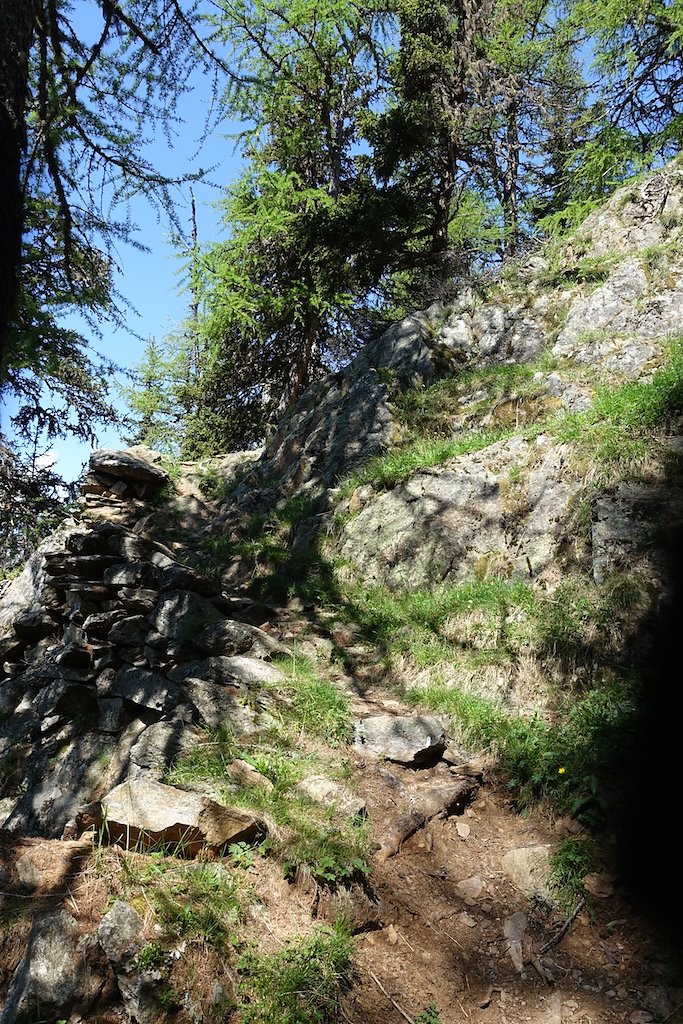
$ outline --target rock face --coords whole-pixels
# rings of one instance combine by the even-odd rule
[[[47,912],[37,920],[32,929],[25,954],[13,977],[4,1008],[0,1016],[0,1024],[21,1024],[35,1020],[62,1017],[66,1018],[83,990],[84,965],[76,950],[77,928],[75,920],[64,910]]]
[[[557,508],[565,508],[580,488],[579,481],[561,479],[564,450],[544,442],[531,444],[518,437],[491,446],[483,452],[447,461],[435,468],[414,474],[409,480],[386,492],[374,495],[344,527],[339,552],[357,565],[365,580],[398,588],[453,583],[480,575],[482,562],[491,562],[491,569],[525,576],[541,572],[550,565],[563,535]],[[508,487],[511,469],[532,459],[535,463],[526,482],[524,514],[514,523],[506,513],[512,502]]]
[[[491,369],[530,364],[542,354],[555,365],[537,370],[531,396],[512,391],[481,409],[485,391],[461,394],[462,415],[453,419],[453,439],[469,430],[506,431],[556,414],[583,412],[591,406],[598,379],[608,388],[649,377],[662,363],[669,338],[683,332],[683,260],[680,255],[682,187],[680,166],[676,161],[643,182],[625,187],[586,221],[553,264],[551,256],[536,255],[514,268],[514,287],[500,280],[491,288],[464,287],[452,298],[405,319],[365,347],[349,366],[315,385],[291,408],[215,525],[216,532],[231,528],[254,509],[267,510],[294,493],[316,498],[315,514],[299,526],[292,550],[303,549],[330,526],[331,507],[345,520],[334,551],[357,568],[358,578],[394,588],[425,587],[499,574],[550,583],[576,534],[573,512],[586,495],[585,471],[570,465],[566,447],[539,432],[528,437],[517,435],[411,474],[394,488],[365,486],[339,505],[336,482],[402,441],[404,429],[393,398],[399,391],[426,388],[442,376],[456,382],[472,368]],[[601,535],[602,513],[596,502],[596,580],[618,570],[629,559],[629,541],[622,545]],[[679,507],[672,489],[659,486],[655,504]],[[637,516],[637,508],[624,508],[626,520]]]

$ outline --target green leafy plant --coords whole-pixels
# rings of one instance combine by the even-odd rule
[[[338,925],[333,928],[321,928],[310,938],[290,941],[281,951],[271,955],[264,955],[252,947],[238,958],[240,1005],[241,1020],[246,1024],[319,1024],[323,1021],[334,1019],[340,996],[352,975],[352,939],[345,927]]]
[[[586,897],[583,881],[587,875],[596,870],[596,851],[594,845],[589,840],[571,838],[564,841],[553,853],[551,859],[551,886],[557,899],[567,912],[571,912],[579,901]]]
[[[253,847],[245,842],[241,842],[232,844],[228,847],[228,852],[234,864],[239,867],[246,868],[253,867],[255,855]]]
[[[415,1019],[415,1024],[442,1024],[439,1010],[435,1003],[431,1002],[428,1006],[418,1013]]]
[[[333,777],[340,772],[339,759],[301,753],[294,744],[300,745],[304,736],[316,738],[330,728],[308,712],[304,717],[291,700],[282,723],[268,739],[262,737],[256,744],[237,747],[231,734],[215,735],[196,747],[184,758],[180,758],[167,777],[169,782],[182,783],[210,780],[215,786],[225,782],[227,768],[238,755],[272,783],[273,789],[243,789],[226,793],[226,799],[255,813],[266,816],[277,824],[277,834],[259,848],[263,854],[282,859],[284,875],[291,877],[301,866],[322,885],[342,884],[352,877],[361,877],[368,872],[369,840],[367,825],[361,820],[351,820],[331,808],[323,808],[295,790],[296,785],[304,776],[321,773]],[[253,855],[248,848],[236,843],[237,849],[228,851],[239,866],[249,866]],[[289,731],[294,725],[298,732],[290,739]],[[325,708],[319,711],[324,720]]]
[[[162,970],[166,968],[168,964],[168,952],[162,944],[157,942],[152,942],[144,946],[138,953],[134,959],[134,969],[142,971],[147,970]]]

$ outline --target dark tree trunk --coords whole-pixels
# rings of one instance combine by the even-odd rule
[[[504,228],[503,255],[508,258],[515,255],[518,251],[520,239],[519,216],[519,149],[518,111],[516,103],[511,102],[507,118],[506,144],[507,156],[505,164],[501,172],[501,185]]]
[[[0,384],[3,380],[11,322],[16,312],[19,287],[19,273],[24,212],[24,200],[21,177],[22,162],[26,142],[25,115],[28,96],[28,60],[35,27],[37,0],[1,0],[0,9]]]

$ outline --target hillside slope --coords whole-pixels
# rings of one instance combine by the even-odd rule
[[[671,658],[679,628],[679,541],[683,519],[683,170],[677,164],[620,191],[574,235],[394,326],[345,369],[316,384],[289,412],[263,450],[168,468],[148,449],[94,453],[78,511],[36,553],[0,599],[0,731],[1,1021],[306,1023],[324,1020],[428,1024],[681,1020],[682,994],[676,935],[681,906],[678,849],[667,836],[677,797],[678,673]]]

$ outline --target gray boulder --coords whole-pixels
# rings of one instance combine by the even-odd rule
[[[179,719],[173,721],[154,723],[144,730],[130,750],[130,759],[133,765],[148,772],[161,774],[180,756],[188,753],[199,743],[201,738],[198,731],[189,727]]]
[[[231,619],[225,619],[205,627],[193,640],[196,646],[212,655],[241,655],[248,654],[252,657],[265,658],[273,654],[286,652],[286,648],[263,631],[254,626]]]
[[[152,617],[152,623],[157,632],[177,640],[191,640],[207,625],[222,621],[223,616],[211,602],[195,593],[183,590],[173,590],[162,594]]]
[[[202,679],[213,682],[251,686],[274,684],[281,683],[285,678],[284,674],[274,666],[256,658],[241,656],[218,656],[185,663],[177,666],[169,672],[169,679],[179,682],[189,678]]]
[[[108,960],[115,965],[119,963],[138,946],[143,929],[143,921],[130,905],[119,899],[102,919],[97,929],[97,938]]]
[[[50,838],[60,838],[68,821],[72,819],[79,808],[90,800],[99,780],[96,766],[109,760],[115,748],[115,736],[86,731],[72,739],[62,750],[58,736],[48,745],[34,745],[32,755],[26,757],[26,789],[4,823],[4,828],[11,832]]]
[[[437,758],[445,748],[446,743],[444,730],[440,721],[436,718],[424,716],[384,716],[370,717],[355,722],[353,726],[353,747],[357,752],[371,755],[404,764],[419,764]]]
[[[231,730],[237,735],[248,735],[258,731],[255,713],[236,700],[234,691],[218,683],[196,678],[184,679],[184,690],[198,714],[200,721],[206,727],[213,730],[227,728]]]
[[[75,920],[64,910],[46,912],[39,915],[31,931],[25,953],[12,979],[3,1011],[0,1015],[0,1024],[8,1024],[68,1017],[84,987],[85,975],[83,962],[78,954],[76,943],[78,931]]]
[[[365,800],[356,796],[346,787],[339,783],[322,776],[312,776],[301,781],[296,787],[296,791],[306,796],[314,802],[327,807],[335,807],[343,814],[353,817],[367,813]]]
[[[43,610],[44,605],[42,593],[47,581],[45,569],[47,555],[63,552],[67,540],[72,534],[83,531],[70,519],[54,534],[45,540],[30,557],[21,573],[5,588],[0,599],[0,639],[14,635],[14,622],[26,613]]]
[[[549,882],[551,869],[550,864],[551,847],[544,845],[533,846],[513,849],[503,856],[501,863],[503,869],[518,890],[532,898],[539,898],[545,901],[551,901]]]
[[[109,839],[128,848],[142,848],[161,845],[176,845],[183,855],[193,857],[206,847],[219,853],[232,843],[257,841],[265,836],[266,830],[263,823],[243,810],[224,806],[197,793],[183,791],[142,776],[128,780],[114,789],[101,800],[101,817]]]
[[[162,676],[149,670],[131,665],[121,668],[116,674],[103,696],[117,696],[143,707],[164,713],[168,713],[185,701],[182,689]]]
[[[89,464],[90,471],[94,473],[117,479],[134,481],[162,486],[169,480],[168,474],[148,457],[147,457],[140,446],[134,450],[117,451],[105,449],[96,450],[90,457]]]

